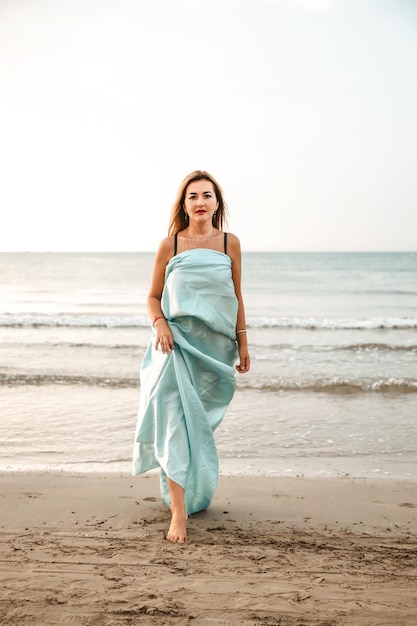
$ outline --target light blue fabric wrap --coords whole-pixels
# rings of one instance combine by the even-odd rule
[[[133,457],[133,474],[140,474],[154,468],[161,467],[161,498],[166,505],[170,506],[167,476],[184,488],[187,513],[191,514],[207,508],[212,500],[218,479],[218,458],[213,433],[222,420],[235,391],[235,363],[237,358],[236,333],[237,301],[231,275],[231,260],[226,254],[208,249],[194,249],[174,256],[167,266],[161,305],[174,337],[174,348],[167,356],[154,348],[155,336],[152,337],[143,360],[140,373],[140,402]]]

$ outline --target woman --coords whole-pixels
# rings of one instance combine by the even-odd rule
[[[141,389],[139,414],[134,448],[133,473],[139,474],[157,467],[161,467],[161,498],[171,509],[171,524],[166,538],[171,542],[185,543],[187,516],[208,507],[215,491],[218,477],[218,459],[213,433],[223,417],[235,389],[235,368],[240,373],[249,372],[250,362],[247,343],[244,306],[241,291],[241,261],[240,242],[236,236],[223,232],[227,210],[220,187],[211,175],[203,171],[195,171],[185,178],[180,187],[172,210],[168,235],[161,243],[156,255],[147,305],[154,329],[153,337],[144,357],[140,373]]]

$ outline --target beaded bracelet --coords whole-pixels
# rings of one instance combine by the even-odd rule
[[[154,318],[152,323],[154,327],[156,321],[159,319],[165,319],[165,316],[163,315],[156,315]]]

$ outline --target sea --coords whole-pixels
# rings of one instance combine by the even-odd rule
[[[417,253],[331,253],[243,252],[243,287],[252,370],[244,375],[236,374],[236,393],[216,434],[221,475],[379,478],[417,481]],[[0,471],[52,470],[74,472],[131,472],[131,457],[140,394],[139,373],[141,361],[151,335],[151,325],[145,310],[154,253],[44,253],[0,253]]]

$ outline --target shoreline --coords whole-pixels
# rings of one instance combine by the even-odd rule
[[[417,461],[414,455],[403,456],[400,463],[394,459],[368,457],[365,461],[362,457],[358,465],[358,458],[354,456],[345,457],[311,457],[279,458],[249,458],[242,460],[220,458],[219,476],[235,478],[287,479],[304,478],[308,480],[339,480],[350,479],[360,481],[390,482],[395,481],[410,483],[417,483]],[[36,461],[19,465],[20,459],[0,463],[0,475],[11,473],[33,473],[40,474],[44,473],[76,475],[122,475],[131,476],[132,459],[121,461],[83,461],[60,463],[40,463]],[[147,474],[158,473],[160,470],[152,470]]]
[[[411,625],[415,620],[417,569],[417,495],[415,483],[395,480],[220,476],[218,487],[210,508],[190,517],[186,544],[174,545],[163,539],[169,523],[169,510],[159,501],[159,474],[143,475],[17,471],[0,473],[0,624],[44,626],[70,623],[80,625],[115,625],[136,623],[162,625],[209,625],[352,626]]]
[[[210,507],[198,515],[214,520],[220,509],[229,508],[243,526],[271,521],[299,529],[349,529],[353,533],[357,524],[369,533],[382,532],[392,523],[391,533],[401,529],[417,536],[417,487],[415,481],[385,477],[357,478],[347,475],[333,477],[220,475],[217,489]],[[10,526],[19,529],[33,521],[33,511],[43,512],[46,505],[42,526],[55,528],[57,516],[65,526],[72,529],[72,521],[64,518],[69,502],[83,514],[88,503],[93,504],[103,518],[123,504],[120,512],[128,528],[138,514],[138,501],[141,505],[140,513],[147,514],[156,507],[169,520],[169,511],[159,500],[159,470],[154,470],[138,477],[124,472],[71,472],[50,470],[38,471],[11,471],[0,472],[0,499],[8,506],[0,508],[0,529]],[[127,500],[127,507],[120,500]]]

